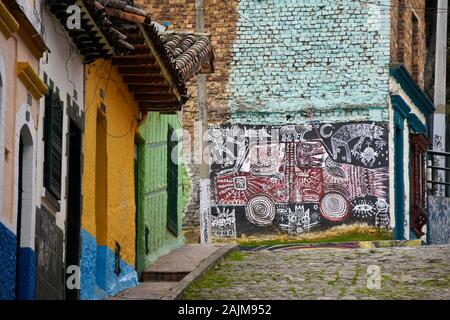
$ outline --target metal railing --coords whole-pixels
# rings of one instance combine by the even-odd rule
[[[430,195],[441,195],[446,197],[450,197],[450,152],[445,152],[429,150],[427,151],[428,157],[427,165],[428,170],[431,170],[431,175],[429,174],[431,177],[431,180],[427,180],[428,185],[431,186],[428,190]]]

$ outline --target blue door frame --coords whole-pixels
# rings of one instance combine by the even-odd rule
[[[405,199],[404,176],[404,170],[408,168],[404,168],[404,130],[402,118],[397,120],[399,121],[395,121],[394,150],[394,164],[395,178],[394,182],[395,198],[395,224],[394,235],[396,240],[405,240],[405,228],[404,224],[405,216]],[[398,123],[401,122],[401,125]]]
[[[404,161],[404,144],[405,146],[404,135],[405,131],[404,123],[410,113],[411,110],[399,96],[392,96],[391,99],[394,111],[394,181],[395,203],[395,223],[394,236],[396,240],[405,240],[405,192],[406,192],[404,183],[406,171],[409,175],[409,164],[405,168]]]

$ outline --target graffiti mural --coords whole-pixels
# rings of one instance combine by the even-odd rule
[[[374,226],[385,227],[389,226],[389,212],[388,165],[389,161],[387,124],[378,122],[352,122],[348,123],[332,123],[276,126],[234,125],[214,126],[209,128],[211,225],[213,237],[237,237],[244,235],[283,233],[296,234],[323,229],[343,223],[364,222]]]

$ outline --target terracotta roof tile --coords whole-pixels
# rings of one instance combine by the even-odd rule
[[[203,66],[208,66],[208,71],[213,72],[213,66],[214,56],[211,42],[208,36],[193,33],[177,32],[165,32],[161,34],[161,40],[164,44],[165,49],[180,76],[183,80],[187,80],[195,74],[200,72]]]

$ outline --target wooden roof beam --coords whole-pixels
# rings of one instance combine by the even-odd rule
[[[150,92],[167,93],[169,94],[171,92],[168,86],[147,85],[142,85],[132,84],[128,86],[130,91],[134,93],[146,93]]]
[[[119,72],[123,75],[162,75],[161,71],[157,65],[142,65],[138,66],[119,66],[118,68]]]
[[[129,66],[144,65],[153,64],[156,62],[154,58],[152,56],[148,55],[128,55],[126,56],[114,56],[112,59],[112,64],[115,65],[125,65]]]
[[[124,75],[123,77],[124,81],[128,84],[165,84],[170,85],[164,80],[166,80],[163,76],[139,75]]]
[[[178,101],[181,101],[181,95],[173,78],[167,67],[165,65],[161,58],[158,54],[158,52],[155,46],[148,35],[143,25],[139,23],[139,26],[141,33],[144,37],[146,43],[151,50],[153,55],[154,56],[162,71],[165,77],[169,84],[170,88],[174,94]]]

